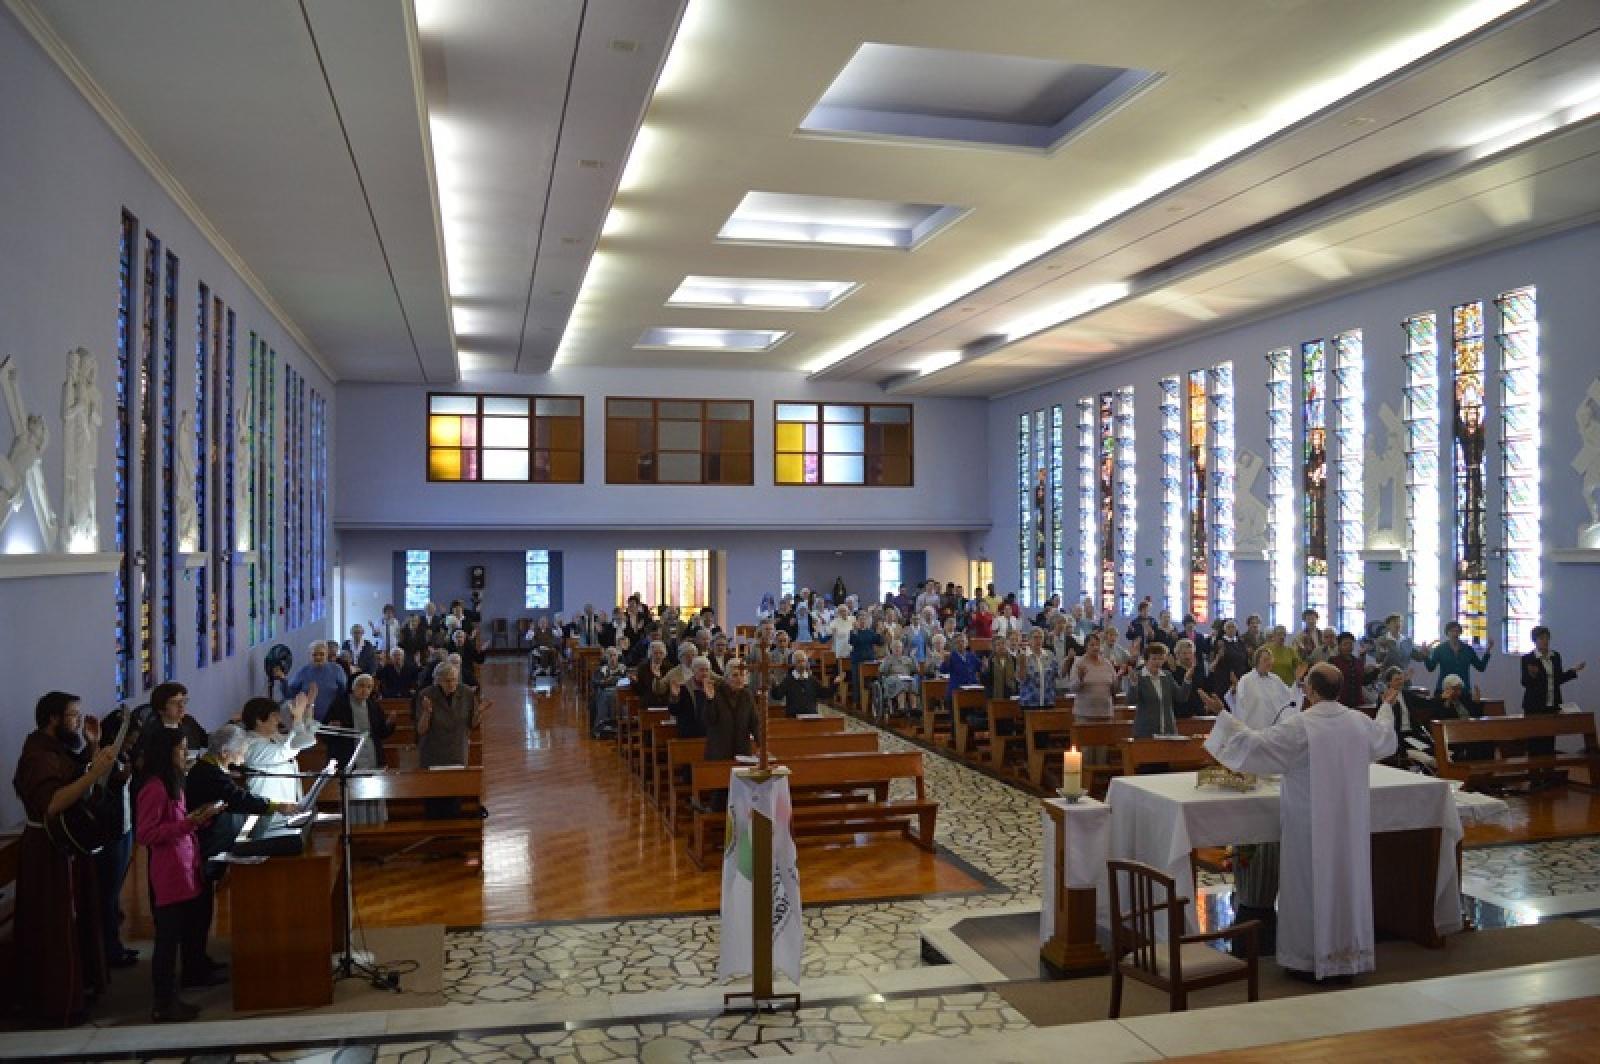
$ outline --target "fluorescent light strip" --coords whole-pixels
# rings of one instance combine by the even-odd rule
[[[885,320],[833,348],[807,366],[808,372],[821,372],[920,319],[938,311],[1012,271],[1277,134],[1329,106],[1527,4],[1530,0],[1479,0],[1464,7],[1433,26],[1361,59],[1341,74],[1300,91],[1264,111],[1259,119],[1225,132],[1191,154],[1149,172],[1082,213],[1064,218],[1036,239],[1020,245],[890,319]],[[1088,312],[1080,309],[1060,321]]]
[[[762,352],[770,350],[787,338],[789,332],[778,330],[739,330],[689,327],[655,327],[644,331],[634,346],[641,349],[680,349],[719,350],[733,352]]]

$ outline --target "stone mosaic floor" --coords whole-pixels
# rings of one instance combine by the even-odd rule
[[[1600,836],[1466,850],[1463,854],[1462,878],[1480,881],[1496,896],[1514,901],[1600,892]]]

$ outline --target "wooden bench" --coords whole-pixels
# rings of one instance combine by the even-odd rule
[[[989,704],[989,722],[988,751],[991,768],[998,774],[1005,776],[1009,764],[1021,765],[1025,758],[1025,717],[1037,712],[1049,712],[1042,709],[1022,707],[1018,701],[1009,699],[1002,700],[990,699]],[[1013,752],[1019,756],[1012,757]]]
[[[1521,778],[1537,772],[1551,772],[1574,768],[1587,768],[1591,786],[1600,783],[1600,752],[1594,715],[1588,711],[1490,719],[1434,719],[1430,726],[1434,741],[1438,775],[1444,778],[1461,780],[1471,789],[1497,778]],[[1526,741],[1531,738],[1554,738],[1575,734],[1584,738],[1581,752],[1567,754],[1532,755],[1526,752]],[[1495,757],[1481,760],[1455,760],[1450,747],[1469,743],[1494,745]]]
[[[1125,767],[1122,758],[1123,746],[1132,739],[1132,721],[1107,721],[1075,721],[1070,728],[1071,745],[1081,752],[1097,748],[1107,751],[1105,760],[1098,764],[1091,763],[1086,756],[1082,768],[1084,789],[1095,797],[1102,798],[1111,777],[1122,773]]]
[[[916,797],[908,801],[885,798],[864,801],[854,794],[837,801],[820,801],[810,804],[794,803],[792,829],[796,836],[853,834],[870,831],[898,830],[926,850],[932,851],[938,805],[926,797],[922,752],[845,753],[793,759],[783,764],[790,770],[790,792],[823,790],[844,794],[872,788],[885,795],[895,779],[913,779]],[[709,796],[727,790],[730,775],[725,763],[705,762],[692,767],[691,797],[693,824],[688,855],[699,868],[722,847],[726,817],[723,811],[714,808]]]
[[[1126,739],[1121,746],[1123,772],[1130,776],[1138,775],[1145,766],[1164,765],[1167,771],[1177,772],[1199,769],[1215,763],[1214,759],[1204,747],[1205,737],[1191,736],[1181,740],[1169,739]]]
[[[419,747],[415,745],[401,744],[386,741],[384,745],[384,767],[393,770],[414,770],[420,767]],[[470,739],[468,746],[468,766],[481,768],[483,764],[484,744],[480,739]]]
[[[667,743],[677,737],[677,722],[670,715],[653,717],[646,721],[641,732],[641,784],[649,798],[659,806],[664,794],[663,786],[667,762]]]
[[[470,850],[481,850],[484,824],[482,768],[466,768],[388,771],[354,776],[349,779],[351,801],[385,801],[387,820],[381,824],[356,824],[351,827],[352,840],[357,843],[408,842],[401,852],[409,852],[436,840],[466,841]],[[461,816],[445,819],[429,818],[424,810],[426,799],[459,799],[462,804]],[[317,799],[319,807],[329,811],[338,809],[340,781],[335,780],[326,785]]]
[[[855,713],[864,719],[870,719],[872,715],[872,691],[881,671],[881,664],[877,661],[870,661],[860,664],[859,704],[855,702],[856,688],[852,683],[850,698]]]
[[[987,722],[990,699],[986,688],[964,686],[957,689],[952,698],[951,730],[945,737],[948,747],[963,758],[969,749],[975,749],[978,737],[975,732],[987,732]],[[983,725],[968,725],[968,719],[975,714],[983,719]]]
[[[1071,745],[1071,734],[1073,723],[1073,712],[1069,709],[1032,710],[1024,714],[1024,745],[1027,762],[1027,777],[1034,786],[1045,790],[1059,785],[1058,773],[1051,768],[1052,763],[1058,771],[1060,762],[1059,754]]]
[[[937,734],[942,731],[948,732],[953,726],[948,705],[950,690],[948,678],[932,677],[921,680],[920,703],[922,737],[930,743],[936,741]]]
[[[668,833],[673,836],[683,833],[690,811],[690,794],[693,766],[706,763],[704,756],[705,743],[703,739],[687,739],[669,738],[666,743],[666,769],[664,773],[664,797],[661,804]],[[770,738],[768,745],[770,757],[787,762],[793,759],[839,753],[868,753],[877,751],[877,735],[872,732],[835,732],[784,738]],[[736,767],[738,762],[726,762],[729,768]]]
[[[768,735],[769,741],[774,739],[846,732],[845,718],[837,716],[820,716],[800,718],[777,717],[768,719]]]

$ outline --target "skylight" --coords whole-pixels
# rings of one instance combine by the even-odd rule
[[[640,349],[659,349],[678,350],[691,349],[736,352],[762,352],[770,350],[785,339],[790,333],[779,330],[741,330],[687,327],[654,327],[644,331],[634,346]]]
[[[799,311],[825,311],[858,287],[856,283],[848,281],[733,278],[689,275],[667,301],[667,306],[719,308],[736,308]]]
[[[945,205],[904,203],[835,197],[753,191],[747,193],[719,232],[719,241],[787,245],[826,245],[909,250],[917,247],[966,213],[964,208]]]

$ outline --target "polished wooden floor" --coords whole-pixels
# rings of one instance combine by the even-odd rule
[[[1435,1064],[1442,1061],[1516,1064],[1522,1062],[1588,1064],[1600,1058],[1600,996],[1563,1002],[1524,1007],[1430,1023],[1173,1059],[1195,1064],[1351,1064]]]
[[[572,692],[536,697],[525,685],[525,666],[519,661],[490,664],[485,673],[485,692],[495,703],[485,718],[484,800],[491,814],[485,826],[482,865],[459,857],[358,860],[355,877],[358,916],[367,927],[433,924],[461,927],[553,920],[716,911],[720,901],[721,865],[699,870],[689,861],[681,839],[668,837],[662,818],[615,755],[613,744],[589,739],[585,713]],[[807,903],[874,899],[985,889],[945,854],[930,854],[898,836],[880,834],[833,840],[800,840],[802,894]],[[135,885],[144,883],[142,857],[137,859],[125,892],[131,938],[149,937],[148,907]],[[219,897],[217,935],[227,935],[229,906]]]

